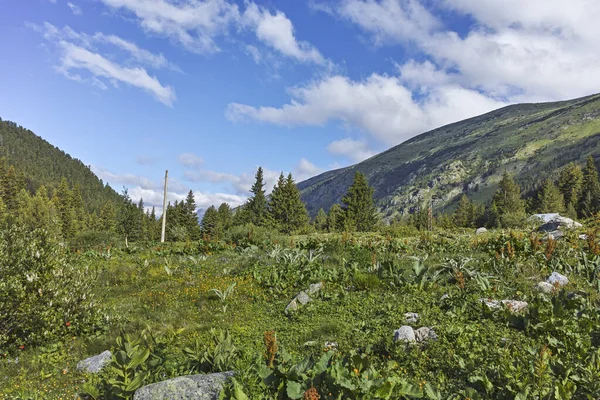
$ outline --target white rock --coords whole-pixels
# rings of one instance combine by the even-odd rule
[[[403,326],[397,330],[394,331],[394,341],[412,342],[416,342],[415,333],[412,327],[408,326]]]
[[[485,227],[481,227],[477,229],[475,233],[477,234],[475,235],[478,235],[483,234],[487,232],[487,229]]]
[[[527,308],[528,304],[527,302],[522,301],[505,299],[500,301],[496,300],[488,299],[483,299],[483,298],[479,300],[491,309],[497,309],[501,308],[501,303],[508,307],[511,313],[518,313],[523,310]]]
[[[552,294],[555,290],[555,288],[551,283],[543,281],[544,282],[539,282],[536,287],[539,292],[547,294]]]
[[[433,329],[429,327],[421,327],[415,331],[415,338],[417,342],[423,342],[429,340],[437,340],[438,336],[437,335]]]
[[[565,276],[557,272],[552,272],[552,274],[547,278],[547,282],[553,285],[558,285],[558,287],[566,286],[569,282],[568,278]]]
[[[406,324],[407,323],[416,323],[420,317],[418,313],[409,312],[404,314]]]

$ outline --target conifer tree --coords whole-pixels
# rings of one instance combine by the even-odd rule
[[[76,225],[76,215],[73,206],[73,195],[65,178],[63,178],[54,193],[53,202],[58,213],[62,235],[66,239],[70,239],[75,235],[77,226]]]
[[[453,218],[454,225],[460,227],[473,227],[475,218],[474,209],[474,205],[466,194],[463,194],[461,197],[456,210],[454,213]]]
[[[347,194],[343,197],[342,202],[344,204],[345,218],[345,223],[346,227],[351,227],[359,231],[368,231],[373,230],[377,222],[376,207],[375,209],[373,198],[374,189],[369,186],[366,178],[363,173],[356,171],[352,185],[348,190]]]
[[[117,209],[114,203],[108,200],[102,207],[100,211],[99,217],[99,221],[100,229],[103,231],[115,233],[116,231],[117,213]]]
[[[230,227],[232,223],[232,211],[230,206],[226,203],[222,203],[217,210],[218,214],[218,233],[221,237]]]
[[[280,173],[278,180],[273,189],[270,195],[270,200],[268,204],[268,210],[270,219],[276,226],[278,228],[282,229],[285,223],[286,215],[288,211],[288,199],[286,199],[286,181],[283,173]]]
[[[9,211],[14,209],[16,206],[15,202],[18,193],[25,186],[21,186],[19,179],[15,170],[13,166],[11,165],[3,176],[0,176],[0,192],[5,205]]]
[[[211,205],[205,212],[201,222],[202,228],[202,234],[207,235],[211,237],[215,237],[216,236],[219,224],[219,217],[217,209]]]
[[[186,226],[188,239],[194,241],[199,240],[201,235],[201,229],[199,224],[194,195],[192,190],[190,190],[186,198],[185,204],[183,207],[185,211],[185,224]]]
[[[577,204],[578,205],[581,193],[583,180],[583,173],[580,166],[572,162],[568,164],[561,170],[558,182],[558,187],[564,198],[565,207],[568,209],[570,203],[573,210]]]
[[[84,231],[88,229],[88,215],[85,208],[79,184],[75,184],[72,190],[72,204],[73,212],[75,217],[74,226],[74,232],[76,233]]]
[[[514,181],[506,171],[492,200],[492,212],[496,215],[494,225],[502,227],[516,227],[522,224],[526,218],[525,207],[525,201],[521,198],[519,186]]]
[[[600,183],[598,179],[598,172],[593,157],[590,155],[587,160],[583,173],[582,187],[579,204],[578,214],[583,217],[591,217],[600,210]]]
[[[300,197],[300,193],[294,181],[291,172],[286,179],[282,173],[270,196],[269,209],[269,216],[277,227],[284,232],[289,233],[308,224],[308,214],[305,206]]]
[[[546,179],[539,190],[537,196],[537,211],[540,213],[564,213],[565,209],[563,196],[552,180]]]
[[[314,227],[317,231],[322,232],[327,230],[327,215],[324,210],[323,208],[320,208],[313,222]]]
[[[267,209],[267,202],[264,187],[265,185],[263,177],[263,171],[262,167],[259,167],[255,176],[255,182],[250,191],[253,195],[247,200],[246,207],[247,215],[250,222],[256,225],[261,226],[266,223]]]
[[[125,187],[121,195],[122,199],[122,203],[118,213],[118,232],[129,241],[135,241],[140,238],[141,230],[141,220],[139,217],[140,212],[137,206],[132,201]]]
[[[332,205],[329,211],[327,218],[327,228],[329,232],[338,232],[342,230],[344,226],[344,217],[345,219],[344,211],[339,204],[335,203],[337,204]]]
[[[59,222],[58,214],[53,204],[48,197],[46,187],[43,185],[38,188],[35,196],[31,197],[31,206],[30,210],[33,224],[35,228],[40,228],[45,229],[51,233]]]

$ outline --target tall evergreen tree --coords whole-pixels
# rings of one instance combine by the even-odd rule
[[[329,232],[338,232],[343,230],[345,216],[344,211],[340,205],[336,203],[332,205],[329,211],[327,218],[327,228]]]
[[[453,218],[454,225],[460,227],[473,227],[475,218],[475,212],[474,205],[466,194],[463,194],[461,197],[456,210],[454,213]]]
[[[317,231],[322,232],[327,230],[327,215],[324,210],[323,208],[320,208],[313,222],[314,227]]]
[[[362,173],[357,171],[354,176],[354,180],[347,193],[341,201],[344,205],[345,217],[345,224],[351,226],[358,231],[368,231],[373,230],[377,222],[377,218],[376,209],[374,205],[373,197],[374,189],[368,185],[366,177]]]
[[[117,208],[115,204],[111,201],[107,201],[102,207],[100,211],[99,218],[100,230],[114,233],[116,232],[117,218]]]
[[[282,172],[271,194],[269,205],[269,215],[277,227],[284,232],[289,233],[302,227],[307,225],[309,217],[305,206],[300,197],[300,193],[294,181],[291,172],[286,179]]]
[[[3,176],[0,176],[0,191],[3,200],[8,210],[13,210],[16,206],[15,202],[18,192],[25,187],[21,184],[14,167],[11,165],[4,174]]]
[[[555,185],[553,181],[547,178],[543,183],[537,194],[537,211],[540,213],[564,213],[565,209],[565,203],[563,195]]]
[[[118,232],[129,241],[135,241],[141,238],[141,224],[140,211],[136,205],[135,205],[130,197],[126,188],[124,188],[121,196],[122,198],[122,203],[118,213]]]
[[[189,240],[195,241],[200,239],[201,234],[201,230],[198,219],[196,208],[195,198],[192,190],[190,190],[187,195],[184,207],[185,213],[185,223]]]
[[[217,231],[219,226],[219,217],[217,209],[211,205],[205,212],[201,222],[202,228],[202,234],[207,235],[211,237],[215,237],[217,235]]]
[[[248,200],[246,204],[246,209],[249,222],[261,226],[265,224],[268,210],[264,187],[265,186],[262,167],[259,167],[255,176],[255,182],[250,191],[252,195]]]
[[[519,187],[506,171],[493,198],[491,207],[492,213],[496,215],[494,223],[495,226],[506,227],[516,227],[522,224],[526,218],[525,207],[525,201],[521,198],[520,189]]]
[[[590,217],[599,211],[600,211],[600,183],[598,177],[598,172],[593,157],[590,155],[587,160],[583,173],[582,188],[579,203],[578,212],[581,217]]]
[[[63,238],[70,239],[75,235],[77,227],[76,216],[73,205],[73,194],[69,187],[65,178],[63,178],[54,193],[53,201],[59,216],[61,230]]]
[[[568,208],[570,203],[572,209],[578,204],[581,193],[583,180],[583,173],[581,167],[573,162],[568,164],[561,170],[558,182],[558,187],[564,198],[565,207]]]
[[[232,223],[232,212],[231,208],[228,203],[223,202],[219,207],[217,211],[218,213],[218,232],[219,236],[220,236],[229,229]]]

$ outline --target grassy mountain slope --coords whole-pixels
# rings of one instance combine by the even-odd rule
[[[583,162],[588,155],[600,156],[600,94],[562,102],[513,105],[427,132],[353,166],[327,172],[300,183],[299,187],[310,213],[314,216],[320,207],[328,210],[332,204],[339,202],[351,183],[355,171],[362,171],[375,189],[375,198],[385,218],[407,213],[413,208],[435,198],[435,209],[451,207],[461,193],[466,193],[477,202],[484,202],[490,199],[504,171],[513,174],[524,191],[529,191],[538,185],[544,177],[557,175],[559,169],[570,161]]]
[[[10,121],[4,121],[0,119],[0,157],[5,157],[8,165],[14,165],[16,171],[25,175],[28,190],[34,191],[43,183],[50,191],[59,184],[62,178],[66,178],[71,187],[79,183],[83,200],[88,210],[97,210],[107,201],[120,201],[118,194],[110,187],[106,185],[85,165],[79,160],[60,150],[32,132]]]

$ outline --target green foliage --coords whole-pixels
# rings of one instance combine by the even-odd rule
[[[327,215],[323,209],[321,207],[318,212],[316,216],[313,221],[313,224],[316,230],[320,232],[324,232],[327,231]]]
[[[345,216],[344,211],[339,204],[334,204],[330,209],[327,218],[327,228],[329,232],[339,232],[343,230]]]
[[[565,209],[565,201],[563,195],[555,185],[553,181],[547,178],[543,183],[537,195],[537,213],[564,213]]]
[[[467,195],[463,194],[461,197],[456,210],[454,213],[453,218],[454,224],[459,227],[474,227],[475,217],[475,211],[474,206]]]
[[[240,351],[235,345],[229,331],[218,331],[211,328],[212,343],[208,346],[197,338],[192,347],[186,347],[182,350],[188,361],[188,367],[190,372],[195,373],[207,373],[228,371],[233,369],[240,355]]]
[[[565,205],[568,209],[569,205],[573,206],[578,204],[582,188],[583,178],[583,173],[580,166],[573,162],[568,164],[561,170],[558,182],[558,187],[564,198]]]
[[[492,200],[490,211],[489,222],[491,226],[504,227],[517,227],[521,226],[526,218],[525,207],[525,201],[521,198],[520,189],[508,173],[505,172],[502,179],[499,184],[499,187]]]
[[[219,230],[219,215],[217,209],[213,206],[209,206],[211,207],[207,208],[203,216],[201,224],[202,228],[202,234],[207,235],[211,237],[217,237]]]
[[[69,333],[90,332],[98,328],[102,318],[102,311],[97,303],[93,290],[98,272],[95,268],[74,265],[69,259],[65,251],[46,230],[29,231],[25,228],[14,225],[0,232],[0,308],[0,348],[4,348],[45,343]]]
[[[271,194],[268,206],[269,214],[270,218],[281,231],[286,233],[290,233],[302,228],[308,224],[309,217],[305,207],[300,197],[300,193],[296,186],[290,173],[286,179],[282,173]]]
[[[352,230],[363,231],[371,231],[377,223],[377,218],[376,209],[374,205],[373,197],[374,189],[369,186],[365,176],[361,173],[357,171],[354,176],[354,180],[347,193],[341,200],[344,205],[345,218],[345,225],[351,227]]]
[[[588,218],[592,216],[600,210],[600,183],[597,169],[593,157],[590,155],[587,160],[583,172],[583,176],[581,194],[579,200],[578,212],[580,216]]]
[[[262,167],[259,167],[255,176],[255,182],[250,191],[252,195],[248,200],[244,208],[245,211],[243,223],[251,223],[258,226],[264,225],[266,222],[268,210],[267,205],[267,200],[265,194],[263,175],[263,171]]]

